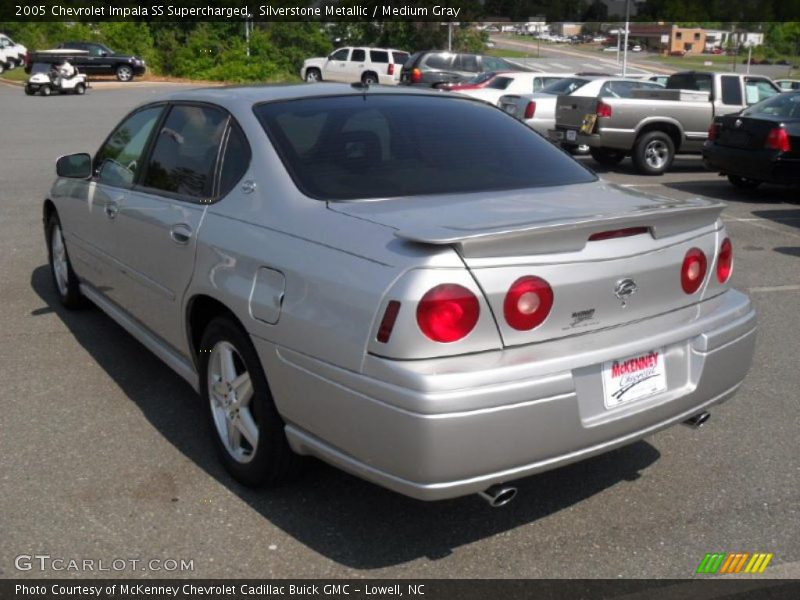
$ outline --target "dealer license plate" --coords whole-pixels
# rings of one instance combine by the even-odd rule
[[[663,349],[658,349],[603,363],[602,370],[602,376],[605,407],[610,409],[620,405],[654,395],[667,390],[666,373],[666,368]]]

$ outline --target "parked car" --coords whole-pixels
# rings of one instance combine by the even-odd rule
[[[800,90],[800,80],[792,79],[779,79],[774,81],[783,91],[787,91]]]
[[[0,48],[0,75],[7,70],[14,68],[15,64],[10,56],[8,56],[3,48]]]
[[[798,186],[800,182],[800,97],[800,91],[791,91],[773,96],[738,113],[715,117],[709,131],[708,139],[703,149],[703,158],[707,168],[725,174],[734,186],[751,190],[764,182]]]
[[[460,91],[472,89],[479,89],[486,86],[496,77],[501,73],[490,71],[477,74],[471,78],[461,82],[452,84],[439,86],[439,89],[447,91]]]
[[[517,118],[543,135],[547,135],[548,130],[555,128],[555,113],[556,101],[559,96],[570,94],[593,79],[589,76],[567,76],[554,82],[535,93],[529,94],[507,94],[501,97],[498,103],[499,107],[509,114]]]
[[[308,82],[327,81],[351,83],[360,82],[368,84],[396,85],[399,81],[401,68],[410,55],[406,51],[386,48],[356,47],[344,47],[336,50],[327,57],[310,58],[304,61],[300,74],[301,78]]]
[[[642,46],[638,44],[634,44],[630,48],[632,52],[641,52],[642,50]]]
[[[0,50],[4,55],[6,63],[13,67],[23,66],[27,49],[26,47],[13,41],[9,36],[3,33],[0,33]]]
[[[731,288],[732,248],[720,214],[724,204],[704,199],[663,199],[611,185],[513,118],[484,103],[452,94],[376,86],[368,91],[332,84],[183,90],[140,106],[122,120],[96,153],[62,156],[42,211],[55,294],[68,309],[91,300],[192,385],[203,398],[214,443],[225,467],[244,485],[277,484],[295,469],[296,453],[314,455],[359,476],[410,496],[430,501],[480,492],[495,506],[509,501],[516,492],[510,481],[620,447],[682,421],[695,426],[707,420],[710,407],[731,397],[741,384],[754,352],[755,314],[748,296]]]
[[[540,91],[547,86],[563,79],[567,74],[540,73],[528,72],[500,72],[483,86],[476,88],[462,88],[456,86],[450,89],[452,90],[496,105],[502,96],[509,94],[523,94]]]
[[[82,72],[88,75],[113,75],[120,81],[125,82],[132,81],[135,77],[143,75],[146,71],[146,65],[144,60],[136,56],[119,54],[102,44],[91,42],[70,41],[59,44],[56,50],[83,50],[87,53],[72,63]],[[30,69],[33,63],[51,59],[50,57],[57,54],[53,52],[46,56],[41,52],[34,52],[26,58],[26,72],[30,73]]]
[[[559,98],[555,136],[590,146],[592,157],[601,164],[614,166],[630,154],[638,172],[650,175],[660,175],[670,168],[676,154],[701,153],[710,123],[715,116],[736,112],[767,97],[779,93],[780,89],[768,77],[730,73],[685,71],[671,74],[665,88],[633,89],[630,95],[600,95],[581,97],[571,97],[568,103]]]
[[[412,54],[401,69],[400,84],[427,87],[440,87],[463,82],[482,72],[495,71],[529,71],[522,66],[514,65],[502,58],[483,55],[442,51],[425,51]]]

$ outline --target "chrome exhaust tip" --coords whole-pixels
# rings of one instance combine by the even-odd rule
[[[696,429],[701,427],[708,421],[710,417],[710,412],[704,411],[699,413],[684,421],[683,420],[683,424],[689,427]]]
[[[477,494],[486,501],[492,508],[499,508],[511,502],[517,496],[517,488],[500,484],[496,484]]]

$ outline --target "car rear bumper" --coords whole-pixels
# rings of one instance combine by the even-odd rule
[[[291,447],[300,454],[314,455],[349,472],[393,490],[423,500],[437,500],[478,492],[496,483],[506,482],[586,458],[637,440],[690,417],[734,395],[750,366],[754,351],[756,318],[748,297],[732,290],[698,305],[634,324],[546,343],[446,359],[399,361],[367,356],[363,373],[349,372],[261,340],[256,340]],[[603,401],[601,366],[603,362],[662,347],[666,361],[668,390],[655,395],[606,410]]]
[[[756,180],[773,183],[791,185],[800,185],[800,160],[781,157],[773,150],[764,150],[737,148],[715,145],[703,149],[703,160],[706,167],[711,170],[718,171],[726,175],[735,175]]]

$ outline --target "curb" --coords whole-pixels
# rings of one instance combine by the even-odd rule
[[[0,77],[0,83],[1,83],[18,87],[24,87],[25,83],[13,80],[6,79],[2,77]]]

